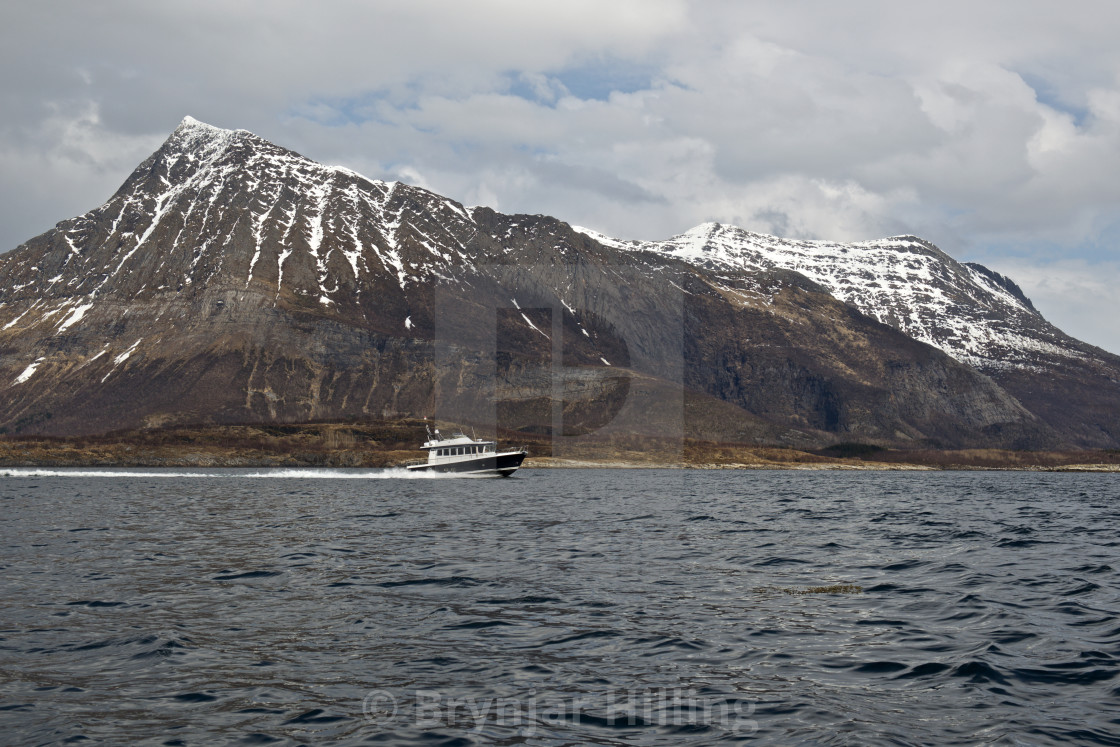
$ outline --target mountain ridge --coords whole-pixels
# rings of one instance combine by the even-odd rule
[[[921,341],[939,348],[957,359],[983,369],[1010,364],[1030,365],[1027,357],[1009,361],[1006,354],[1040,348],[1041,343],[1031,337],[1041,332],[1054,339],[1051,348],[1076,355],[1085,347],[1046,322],[1018,286],[1005,277],[977,263],[960,263],[924,239],[909,235],[852,243],[784,239],[717,223],[705,223],[663,241],[628,241],[615,239],[586,228],[576,228],[600,242],[626,251],[655,251],[669,254],[701,266],[758,270],[778,267],[798,271],[861,311]],[[951,317],[957,324],[945,329],[944,318]],[[962,295],[972,306],[960,303]]]
[[[323,166],[243,130],[218,129],[187,117],[102,206],[64,222],[0,258],[0,382],[8,380],[0,425],[12,432],[68,433],[191,422],[303,421],[316,418],[422,416],[452,402],[459,413],[539,432],[571,420],[574,433],[650,429],[654,410],[682,409],[673,433],[698,432],[725,422],[717,436],[757,442],[812,443],[857,439],[896,444],[1113,445],[1119,437],[1108,420],[1120,405],[1120,359],[1062,335],[995,274],[959,263],[920,238],[904,237],[862,243],[864,275],[806,259],[826,248],[832,261],[858,245],[789,241],[707,223],[666,242],[623,242],[545,216],[505,215],[404,184],[369,179],[346,168]],[[1032,400],[1023,395],[1033,376],[1058,369],[1070,380]],[[927,282],[928,305],[908,308],[901,285],[915,274]],[[961,333],[969,325],[998,332],[979,347]],[[470,340],[479,319],[495,324],[497,340]],[[635,399],[676,390],[669,408]],[[1083,416],[1102,400],[1105,419]],[[1092,390],[1102,379],[1113,382],[1103,398]],[[456,352],[440,357],[443,342]]]

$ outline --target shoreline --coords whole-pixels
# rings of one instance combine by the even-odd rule
[[[1019,472],[1120,473],[1120,464],[1092,463],[1053,465],[1027,464],[984,466],[954,464],[942,465],[896,462],[743,463],[701,463],[695,464],[543,458],[528,459],[520,471],[577,469],[640,470],[653,469],[687,471],[796,471],[811,472],[832,471],[855,472],[987,472],[1010,471]],[[167,458],[112,461],[56,460],[18,460],[0,459],[0,473],[7,470],[63,469],[67,470],[172,469],[297,469],[372,470],[403,469],[403,464],[338,464],[282,459],[253,459],[189,456],[179,459]]]
[[[416,446],[423,440],[425,421],[399,420],[395,421],[186,426],[86,436],[0,436],[0,468],[79,468],[102,469],[141,468],[332,468],[377,469],[400,467],[421,455]],[[1120,450],[1013,451],[990,449],[891,449],[862,444],[843,444],[814,450],[690,439],[674,440],[623,438],[562,444],[564,456],[552,456],[554,444],[545,437],[499,432],[499,441],[524,443],[531,452],[521,469],[649,469],[839,471],[1007,471],[1120,473]]]
[[[798,464],[736,463],[667,464],[628,462],[595,462],[587,460],[564,460],[548,458],[549,463],[527,462],[520,469],[667,469],[709,471],[886,471],[903,472],[976,471],[990,471],[1120,473],[1120,465],[1112,464],[1030,465],[982,466],[959,465],[937,466],[915,463],[802,463]]]

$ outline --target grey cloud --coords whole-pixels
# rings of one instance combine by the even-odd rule
[[[667,204],[666,198],[653,193],[637,184],[621,179],[613,173],[606,170],[582,166],[575,166],[549,160],[535,162],[531,169],[542,182],[545,188],[558,188],[591,192],[624,203],[646,203]]]

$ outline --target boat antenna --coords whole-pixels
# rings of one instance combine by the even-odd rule
[[[475,428],[472,425],[472,439],[476,441],[478,440]]]

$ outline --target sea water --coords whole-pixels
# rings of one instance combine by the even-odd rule
[[[839,744],[1120,744],[1120,486],[1115,475],[1012,472],[855,472],[613,470],[521,470],[511,479],[422,478],[397,471],[289,470],[9,470],[0,470],[0,741],[11,744],[351,744],[702,745],[722,743]]]

